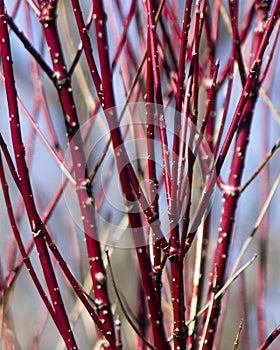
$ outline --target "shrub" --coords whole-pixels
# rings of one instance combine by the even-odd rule
[[[4,348],[44,348],[175,349],[252,348],[265,349],[278,337],[279,329],[271,321],[271,316],[277,309],[275,300],[277,255],[274,248],[277,215],[275,205],[268,210],[280,179],[275,155],[280,145],[278,136],[279,106],[277,95],[279,69],[277,63],[280,1],[257,0],[244,2],[228,1],[116,1],[8,1],[0,0],[2,111],[0,140],[1,152],[0,176],[2,185],[1,304],[1,339]]]

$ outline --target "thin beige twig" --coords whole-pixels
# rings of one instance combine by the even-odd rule
[[[267,154],[264,158],[262,162],[259,166],[254,172],[239,189],[239,193],[243,192],[247,187],[255,178],[261,171],[270,159],[278,149],[280,146],[280,138],[278,138],[276,142],[272,148]]]
[[[275,179],[267,198],[257,219],[253,229],[250,235],[245,242],[237,259],[235,263],[230,276],[232,276],[236,270],[240,263],[248,247],[253,239],[253,238],[261,223],[265,214],[274,195],[278,185],[278,183],[280,179],[280,171],[279,171]]]
[[[81,64],[78,64],[75,68],[76,82],[78,85],[78,90],[83,92],[83,96],[86,103],[87,108],[89,111],[94,109],[95,103],[95,102],[92,96],[92,92],[90,90],[85,75],[81,66]],[[66,3],[62,2],[59,2],[63,8],[60,12],[62,20],[63,26],[63,30],[65,34],[66,40],[70,54],[69,56],[75,57],[76,51],[74,46],[72,37],[70,31],[69,24],[69,20],[67,20],[66,9]]]
[[[263,88],[260,88],[259,91],[259,93],[263,99],[263,100],[278,122],[280,123],[280,113],[279,113],[269,97]]]
[[[149,343],[141,333],[136,326],[133,321],[130,317],[123,303],[120,295],[115,281],[111,264],[108,250],[106,250],[106,251],[108,266],[112,281],[114,290],[118,301],[122,311],[126,319],[130,325],[136,333],[141,339],[150,349],[155,350],[154,346]]]
[[[230,19],[223,4],[221,0],[218,0],[219,8],[220,13],[222,18],[223,18],[224,23],[226,26],[230,35],[232,35],[232,27]]]
[[[216,293],[215,292],[217,277],[218,270],[218,266],[219,265],[215,264],[215,269],[214,274],[215,272],[213,283],[213,287],[210,300],[205,323],[204,326],[203,333],[200,342],[199,346],[199,350],[203,350],[203,346],[206,338],[208,328],[211,318],[212,311],[214,306],[215,298]]]
[[[203,223],[199,227],[197,234],[196,254],[195,259],[194,273],[193,280],[193,290],[190,309],[190,319],[195,318],[193,322],[191,323],[190,323],[188,331],[189,331],[189,335],[190,337],[193,333],[195,329],[196,324],[196,320],[195,316],[197,312],[198,304],[198,290],[201,278],[201,265],[202,257],[203,235]],[[204,223],[204,220],[201,222]]]
[[[238,350],[239,343],[240,339],[241,332],[243,328],[243,322],[242,319],[239,325],[239,328],[234,342],[232,350]]]
[[[238,276],[254,262],[257,257],[257,254],[255,254],[252,259],[251,259],[246,263],[242,266],[238,270],[232,277],[229,277],[223,287],[215,294],[215,298],[214,299],[215,301],[224,294],[229,287]],[[195,318],[199,317],[200,316],[209,308],[211,304],[210,301],[196,314]],[[186,324],[187,325],[194,321],[194,318],[187,321]]]
[[[147,56],[147,50],[145,50],[139,65],[132,82],[129,90],[126,97],[125,102],[119,116],[119,121],[121,121],[124,116],[124,115],[129,103],[135,88],[141,73]],[[94,168],[90,173],[89,179],[91,183],[92,182],[99,168],[105,157],[109,147],[111,143],[111,138],[109,138]],[[155,22],[157,24],[159,20],[165,1],[166,0],[162,0],[159,7],[156,15]]]

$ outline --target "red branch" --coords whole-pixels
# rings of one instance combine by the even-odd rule
[[[268,36],[264,42],[264,35],[270,32],[270,25],[277,19],[273,16],[278,13],[280,1],[276,1],[265,29],[265,34],[263,33],[263,25],[266,19],[268,8],[268,3],[260,0],[256,5],[256,26],[257,28],[253,42],[251,57],[251,64],[254,68],[250,70],[244,89],[244,104],[241,111],[238,103],[236,111],[239,110],[235,115],[240,117],[230,170],[228,180],[223,193],[223,204],[216,250],[214,258],[208,297],[208,301],[210,301],[212,293],[217,291],[223,286],[228,258],[228,254],[232,236],[235,213],[239,196],[236,190],[240,184],[241,178],[243,173],[245,157],[254,107],[258,96],[258,79],[261,59],[268,41]],[[220,312],[221,303],[220,300],[214,302],[214,304],[209,324],[207,326],[207,331],[204,344],[203,349],[212,349],[215,333]],[[217,163],[218,169],[220,165],[219,161],[230,140],[226,138],[224,145]],[[204,317],[201,334],[202,337],[206,320]],[[247,94],[246,85],[250,85],[250,95]],[[234,118],[231,127],[235,124]],[[232,129],[230,128],[229,132],[227,136],[228,137]]]
[[[48,288],[58,320],[61,324],[61,334],[68,348],[72,349],[76,348],[76,344],[69,323],[56,279],[44,237],[44,232],[46,229],[41,220],[37,212],[30,183],[28,169],[25,160],[25,149],[22,141],[20,123],[17,101],[17,94],[15,85],[10,42],[8,33],[7,22],[5,18],[5,9],[3,0],[0,0],[0,16],[1,52],[3,69],[5,80],[5,86],[10,119],[10,129],[14,152],[20,184],[21,193],[24,201],[32,233]]]
[[[84,231],[88,253],[88,258],[92,277],[95,301],[98,306],[98,313],[108,336],[115,341],[114,330],[114,324],[109,299],[107,287],[106,274],[101,255],[101,250],[95,221],[95,217],[93,197],[89,185],[88,174],[82,140],[80,132],[79,123],[72,92],[70,77],[67,71],[65,62],[57,29],[55,17],[50,15],[49,10],[53,11],[53,8],[44,7],[42,0],[41,7],[40,19],[49,49],[56,81],[56,86],[62,106],[64,117],[74,170],[76,182],[76,191],[79,202]]]

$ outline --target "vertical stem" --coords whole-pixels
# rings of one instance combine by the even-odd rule
[[[162,150],[163,166],[164,167],[163,172],[168,208],[169,221],[171,225],[170,242],[170,249],[169,256],[171,267],[171,288],[174,323],[173,330],[174,344],[174,348],[185,349],[186,343],[186,335],[185,314],[184,291],[183,273],[184,269],[183,255],[180,251],[179,227],[178,220],[178,213],[176,209],[177,202],[175,197],[171,195],[176,192],[177,186],[177,172],[173,168],[175,177],[172,184],[169,161],[169,157],[164,117],[162,103],[161,86],[159,70],[157,46],[156,36],[155,15],[155,8],[154,1],[150,0],[146,1],[147,9],[147,19],[149,44],[151,57],[151,61],[153,69],[153,76],[156,106],[160,129],[159,131]],[[175,156],[180,153],[178,148],[179,143],[175,141],[175,145],[177,153]],[[174,132],[176,134],[177,128],[176,124]]]
[[[163,168],[163,173],[166,191],[167,201],[169,208],[171,207],[172,198],[171,195],[171,183],[169,157],[168,145],[167,141],[166,128],[163,107],[163,101],[162,97],[160,75],[158,57],[157,42],[156,38],[155,7],[153,0],[147,0],[146,5],[147,9],[147,13],[148,41],[151,61],[153,69],[154,94],[156,114],[156,122],[159,128],[160,141],[162,150]]]
[[[258,343],[260,344],[264,341],[266,332],[265,325],[265,298],[266,274],[267,248],[267,233],[269,232],[268,221],[268,217],[269,216],[265,215],[260,226],[259,250],[260,252],[260,260],[258,268],[258,272],[259,276],[257,286],[257,299],[256,303],[257,307],[257,317],[258,339]],[[269,174],[269,169],[267,165],[263,170],[261,174],[260,201],[260,208],[263,208],[268,194]],[[268,108],[264,106],[264,114],[262,122],[264,132],[261,144],[262,144],[262,160],[265,156],[268,148],[268,124]]]
[[[106,15],[104,11],[102,2],[95,1],[93,10],[94,12],[98,49],[100,60],[100,64],[102,79],[102,84],[95,87],[102,96],[102,102],[101,104],[104,110],[110,132],[110,134],[115,155],[116,164],[120,175],[121,185],[124,193],[126,194],[127,200],[131,200],[135,196],[140,203],[147,221],[151,225],[154,237],[157,239],[162,249],[166,252],[168,249],[168,244],[162,233],[155,215],[152,211],[142,190],[136,175],[129,161],[124,145],[115,108],[115,102],[112,83],[112,72],[110,68],[108,52],[109,49],[107,40],[106,23]],[[84,41],[84,45],[89,45],[86,51],[91,53],[91,46],[89,38]],[[88,64],[91,65],[93,58],[87,55]],[[78,11],[79,7],[75,7],[73,11]],[[81,36],[81,28],[79,28],[80,34]],[[128,96],[131,97],[130,91]],[[93,77],[94,82],[96,78]],[[141,70],[143,65],[141,64]],[[92,69],[91,74],[93,75]],[[138,71],[136,75],[138,76]]]
[[[155,110],[154,100],[153,71],[151,54],[150,45],[150,34],[148,31],[147,46],[147,56],[146,63],[147,67],[146,78],[146,119],[147,125],[146,136],[147,140],[148,164],[148,178],[150,182],[149,187],[149,194],[151,201],[151,208],[158,221],[159,219],[158,192],[158,180],[157,180],[154,143],[155,135],[155,122],[154,118]],[[161,255],[160,246],[157,240],[152,237],[153,241],[153,265],[155,286],[160,299],[161,287],[161,274],[159,269],[161,260]]]
[[[180,187],[182,179],[180,171],[183,167],[183,156],[180,157],[180,151],[183,147],[182,143],[186,143],[185,142],[184,134],[181,134],[181,115],[183,103],[184,90],[185,70],[186,51],[188,42],[188,36],[191,18],[191,14],[192,0],[186,0],[185,5],[184,13],[183,26],[180,41],[179,63],[178,68],[178,74],[176,88],[175,100],[176,102],[174,120],[173,150],[172,173],[172,190],[173,206],[173,210],[177,210],[178,206],[178,202],[177,195],[179,196],[178,190]]]
[[[62,335],[65,342],[67,343],[68,339],[64,337],[65,333],[63,330],[63,325],[60,323],[59,318],[56,314],[44,290],[41,285],[39,280],[33,267],[26,251],[19,233],[14,215],[12,210],[12,206],[9,193],[8,184],[6,180],[1,154],[0,155],[0,177],[6,206],[10,223],[15,239],[17,243],[25,265],[41,297],[57,328]]]
[[[244,349],[249,349],[249,338],[248,321],[248,306],[246,302],[246,277],[244,272],[240,276],[240,289],[241,309],[241,313],[242,321],[245,326],[242,330],[242,345]]]
[[[143,245],[143,233],[141,211],[138,202],[144,197],[137,178],[130,163],[124,146],[117,119],[115,107],[115,101],[112,84],[112,76],[109,61],[108,45],[106,27],[106,14],[105,14],[102,1],[94,1],[95,23],[102,81],[102,90],[104,94],[104,102],[105,112],[112,140],[114,151],[119,153],[120,156],[115,155],[116,163],[124,196],[127,201],[134,204],[132,210],[128,211],[129,220],[136,248],[136,252],[140,269],[140,273],[147,300],[150,315],[155,345],[159,349],[169,349],[170,346],[166,339],[163,321],[163,316],[158,295],[154,289],[152,278],[152,274],[151,263],[147,251],[147,247]],[[147,205],[143,213],[149,215],[155,219],[150,207]],[[163,236],[159,241],[164,244]],[[158,225],[153,227],[158,229]]]
[[[15,84],[11,52],[7,24],[5,17],[5,10],[4,1],[0,0],[0,17],[1,51],[3,70],[5,78],[5,87],[10,118],[10,129],[20,185],[21,192],[23,197],[28,217],[34,240],[38,253],[40,261],[56,314],[61,325],[62,338],[66,339],[66,346],[70,349],[75,349],[76,345],[66,313],[57,282],[44,237],[45,228],[37,212],[30,182],[28,169],[25,160],[25,151],[21,135],[21,131],[17,100],[17,93]]]
[[[251,85],[250,94],[246,100],[244,108],[241,112],[241,121],[238,128],[228,180],[223,193],[223,204],[216,250],[214,258],[209,291],[208,296],[208,302],[211,298],[212,290],[215,280],[215,291],[220,290],[224,281],[226,268],[228,259],[228,255],[232,234],[236,208],[239,196],[235,189],[239,187],[243,171],[245,158],[249,136],[252,117],[254,108],[258,95],[258,85],[259,69]],[[250,64],[252,65],[257,58],[263,44],[262,40],[264,28],[264,22],[266,18],[268,10],[268,2],[259,0],[256,6],[256,29],[254,36]],[[221,301],[215,301],[209,325],[207,325],[207,331],[204,344],[202,349],[212,349],[213,343],[221,306]],[[206,323],[206,318],[204,318],[202,328],[201,335],[203,334]],[[216,266],[218,266],[217,276],[215,273]],[[279,1],[278,3],[278,11],[279,9]]]
[[[95,219],[94,202],[90,185],[88,178],[88,173],[80,130],[78,117],[72,92],[71,80],[67,71],[59,37],[55,16],[50,16],[48,7],[42,7],[41,12],[40,19],[49,49],[56,81],[56,86],[62,106],[70,149],[72,158],[76,182],[76,191],[79,203],[88,253],[88,258],[91,271],[95,301],[98,306],[98,315],[104,326],[107,331],[107,334],[115,339],[114,333],[114,323],[109,300],[106,277],[106,273],[101,256],[101,251]]]

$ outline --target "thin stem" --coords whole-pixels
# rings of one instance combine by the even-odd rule
[[[237,109],[237,111],[243,98],[244,108],[240,115],[241,120],[238,131],[227,185],[234,188],[239,186],[244,166],[244,162],[253,111],[257,96],[257,91],[260,62],[260,56],[264,51],[264,47],[268,44],[263,41],[264,37],[262,27],[263,21],[265,20],[268,9],[269,8],[265,6],[257,8],[257,26],[261,31],[255,31],[255,38],[253,42],[251,58],[251,64],[256,67],[251,69],[244,87],[245,93],[240,100]],[[217,288],[219,288],[224,278],[225,270],[231,238],[233,226],[233,221],[238,200],[238,193],[233,193],[227,192],[223,194],[224,203],[221,217],[217,245],[213,265],[210,286],[214,283],[214,269],[217,264],[218,267]],[[211,322],[207,336],[207,341],[203,349],[211,349],[213,344],[216,326],[220,310],[220,303],[216,303],[211,318]],[[231,140],[228,139],[229,134],[238,126],[234,118],[217,162],[217,172],[220,168],[220,162],[224,153],[223,152],[228,149]],[[251,81],[250,86],[251,95],[247,97],[246,90],[246,85]],[[273,18],[270,17],[264,32],[268,31],[269,21]],[[203,330],[206,324],[206,318],[204,318],[202,329]],[[211,287],[208,294],[208,301],[211,297]],[[280,2],[277,7],[273,9],[278,11]],[[254,75],[254,80],[249,79]]]
[[[56,78],[56,86],[63,111],[64,117],[74,170],[76,183],[76,191],[79,202],[88,253],[89,264],[91,269],[95,298],[98,308],[99,317],[104,320],[103,325],[107,331],[107,335],[115,340],[114,333],[114,325],[107,288],[106,273],[101,257],[101,251],[95,219],[94,204],[92,193],[88,181],[88,173],[80,130],[78,118],[73,97],[72,88],[69,74],[66,69],[66,66],[57,29],[56,21],[55,17],[49,17],[45,9],[41,14],[40,19],[47,43],[50,49],[50,54]],[[95,77],[98,81],[98,75],[94,74]]]
[[[10,129],[20,184],[21,191],[24,201],[29,221],[35,244],[39,254],[40,263],[41,263],[48,288],[59,322],[61,322],[61,329],[63,332],[63,336],[66,341],[67,347],[75,349],[76,345],[66,313],[49,255],[44,238],[44,232],[46,230],[38,214],[33,198],[33,194],[28,174],[28,169],[25,160],[25,152],[21,134],[19,115],[16,95],[17,95],[15,86],[11,52],[7,24],[5,17],[5,9],[3,0],[0,0],[0,32],[2,33],[1,44],[1,52],[7,99],[10,118]]]
[[[151,183],[148,193],[152,202],[151,203],[151,208],[154,214],[159,221],[158,187],[158,182],[156,170],[155,143],[155,124],[154,115],[155,111],[154,100],[155,96],[154,95],[153,76],[152,71],[153,69],[152,64],[150,44],[150,34],[148,31],[147,48],[147,61],[146,84],[146,115],[147,129],[146,133],[147,141],[148,163],[148,178]],[[153,268],[155,272],[155,286],[160,300],[161,290],[161,274],[158,270],[160,263],[161,257],[161,253],[159,243],[152,236],[153,244]]]
[[[255,223],[252,231],[249,236],[246,240],[242,247],[237,259],[232,270],[232,275],[239,265],[248,247],[252,241],[254,237],[254,236],[258,230],[266,213],[269,206],[274,195],[280,180],[280,171],[279,171],[272,185],[268,195],[259,215]]]
[[[0,173],[1,183],[5,199],[6,206],[8,213],[10,223],[12,230],[20,251],[22,258],[27,270],[29,273],[37,289],[39,294],[43,301],[55,324],[57,328],[61,333],[65,342],[68,341],[63,330],[63,328],[56,313],[51,304],[39,280],[31,262],[23,244],[14,216],[12,209],[12,205],[10,199],[9,191],[8,186],[4,172],[1,154],[0,152]]]
[[[244,191],[252,182],[258,175],[267,164],[268,162],[280,146],[280,137],[276,142],[272,148],[266,155],[263,159],[262,162],[253,173],[245,182],[240,188],[239,191],[240,193]]]
[[[6,12],[4,15],[6,19],[6,20],[10,27],[17,36],[24,46],[34,59],[40,66],[49,78],[50,80],[54,80],[54,72],[42,57],[40,53],[36,50],[32,44],[20,29],[18,28],[14,22],[12,17],[10,17]]]
[[[225,283],[222,288],[220,288],[218,292],[215,295],[214,299],[215,301],[219,299],[227,290],[231,285],[240,275],[242,273],[256,260],[257,256],[258,255],[254,255],[254,256],[236,271],[233,275],[229,277]],[[202,315],[210,306],[211,305],[209,301],[200,309],[200,311],[195,315],[195,319],[196,318]],[[187,325],[195,320],[194,319],[194,318],[187,321]]]
[[[154,1],[150,0],[146,2],[147,10],[147,18],[148,36],[149,40],[148,41],[150,52],[150,56],[152,67],[153,78],[155,99],[156,107],[155,105],[156,113],[155,119],[159,128],[160,142],[162,151],[163,167],[163,174],[165,183],[167,202],[170,209],[172,200],[171,193],[171,178],[169,156],[165,121],[163,107],[163,101],[162,97],[160,76],[157,45],[156,33],[155,10]]]
[[[38,5],[32,0],[26,0],[26,2],[33,11],[38,18],[40,14],[40,11]]]
[[[271,343],[272,345],[272,343],[280,334],[280,325],[278,325],[273,331],[266,339],[257,350],[264,350],[268,348]]]
[[[120,131],[115,109],[115,100],[112,83],[112,76],[109,61],[107,36],[106,27],[106,14],[105,14],[102,1],[96,1],[94,4],[94,13],[96,14],[95,23],[102,81],[102,89],[104,93],[104,103],[105,111],[112,141],[113,148],[115,153],[116,165],[118,170],[120,181],[125,198],[128,203],[133,203],[132,208],[128,210],[128,216],[135,244],[143,284],[146,294],[151,298],[148,305],[151,316],[154,339],[156,347],[164,349],[168,349],[169,345],[166,340],[162,319],[162,312],[159,306],[159,300],[157,295],[154,290],[151,278],[151,265],[146,251],[146,247],[143,247],[141,243],[141,236],[143,238],[142,221],[137,200],[141,203],[141,199],[146,201],[142,190],[128,158]],[[141,208],[149,208],[144,210],[144,214],[153,215],[149,205]],[[164,237],[160,237],[161,244],[164,244]],[[158,230],[158,224],[155,220],[156,227]]]
[[[138,329],[131,318],[130,317],[126,310],[126,308],[123,303],[117,287],[115,279],[113,274],[113,270],[111,264],[109,254],[107,250],[106,252],[108,263],[108,265],[111,277],[113,284],[114,290],[116,295],[122,311],[124,314],[126,319],[132,328],[135,332],[141,339],[145,345],[149,347],[150,349],[155,350],[154,346],[151,345],[144,337]]]
[[[232,350],[238,350],[240,339],[241,334],[243,327],[243,322],[241,321],[239,325],[238,331],[234,342]]]

